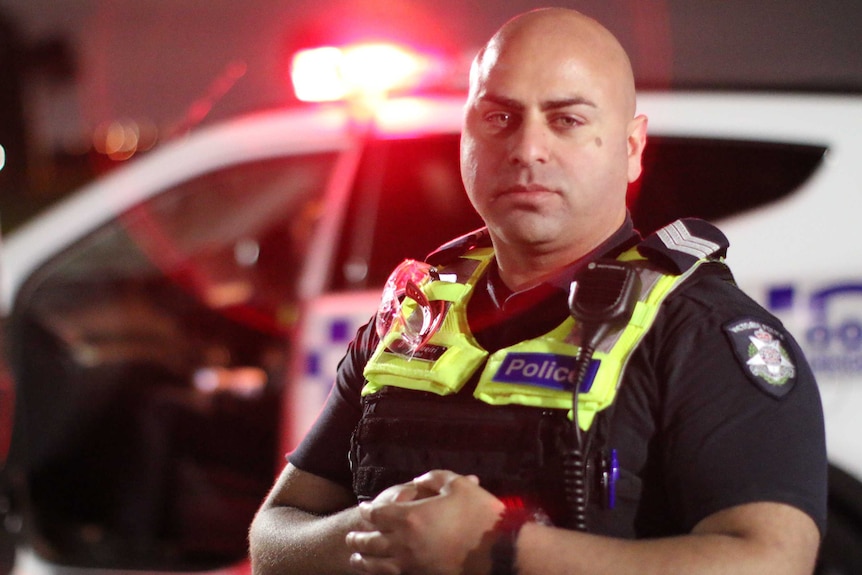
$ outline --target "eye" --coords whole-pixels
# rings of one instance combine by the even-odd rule
[[[553,116],[550,120],[551,125],[559,129],[572,129],[581,126],[584,122],[576,116],[565,114],[567,115],[559,115]]]
[[[483,118],[485,122],[493,128],[500,129],[505,129],[513,125],[515,120],[512,113],[501,111],[496,111],[485,114]]]

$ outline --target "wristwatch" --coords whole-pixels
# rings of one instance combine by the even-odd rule
[[[491,549],[491,575],[516,575],[515,559],[516,543],[520,531],[524,524],[531,522],[535,522],[547,525],[551,525],[549,518],[541,509],[532,509],[526,506],[521,501],[516,502],[506,501],[506,506],[494,528],[495,539]]]

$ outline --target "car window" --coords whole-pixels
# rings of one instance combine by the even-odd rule
[[[421,259],[431,250],[444,242],[483,225],[467,199],[460,177],[457,135],[430,138],[382,140],[372,143],[365,154],[354,187],[348,221],[343,235],[334,285],[337,290],[380,286],[394,267],[405,257]],[[670,136],[651,136],[645,151],[643,176],[629,189],[629,205],[636,227],[645,235],[680,217],[697,217],[714,221],[764,205],[792,194],[811,176],[823,160],[827,148],[819,146],[740,140]]]
[[[654,136],[649,139],[644,152],[642,177],[629,190],[629,205],[637,228],[645,235],[680,217],[696,217],[715,221],[765,205],[792,194],[810,177],[823,161],[827,149],[823,146],[729,139]]]
[[[18,396],[20,434],[14,450],[25,472],[30,501],[28,521],[45,547],[40,550],[62,564],[172,570],[213,568],[245,557],[247,526],[276,473],[278,414],[289,333],[296,319],[296,278],[305,249],[321,211],[320,199],[336,158],[318,154],[239,165],[187,181],[138,206],[85,237],[41,267],[23,286],[9,321],[12,366],[21,385]]]
[[[459,163],[459,135],[452,135],[410,139],[395,139],[375,141],[365,151],[355,182],[336,267],[335,289],[360,289],[382,286],[394,267],[404,258],[423,259],[429,252],[445,242],[484,225],[468,201],[461,181]]]

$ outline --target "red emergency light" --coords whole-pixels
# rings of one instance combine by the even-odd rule
[[[386,43],[371,43],[342,47],[324,47],[302,50],[292,58],[291,77],[297,99],[308,102],[319,102],[382,97],[393,91],[415,88],[422,84],[434,70],[434,60],[402,47]]]

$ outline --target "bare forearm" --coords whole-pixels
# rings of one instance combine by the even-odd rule
[[[810,575],[813,571],[817,551],[818,533],[811,522],[810,528],[795,530],[793,535],[762,530],[756,533],[707,530],[677,537],[648,540],[622,540],[577,533],[530,524],[524,526],[517,542],[517,566],[519,575],[617,575],[621,573],[637,573],[641,575]]]
[[[361,523],[357,509],[353,507],[327,516],[319,516],[288,507],[271,507],[261,510],[251,525],[249,541],[252,570],[255,575],[277,574],[282,575],[317,573],[334,575],[351,573],[348,561],[349,553],[344,541],[346,533],[355,528]]]

